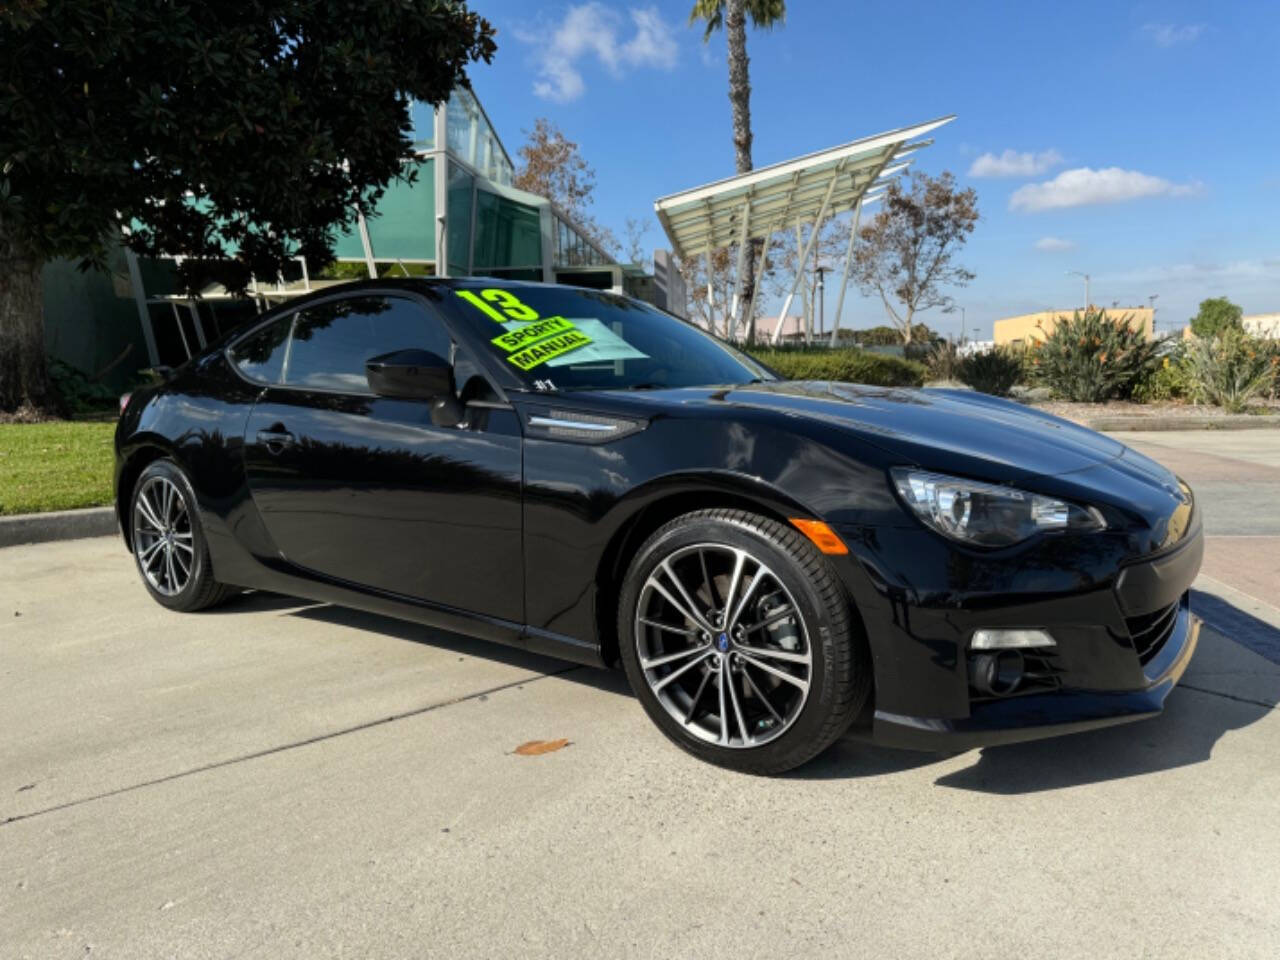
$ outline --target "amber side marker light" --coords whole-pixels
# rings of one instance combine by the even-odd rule
[[[790,522],[798,529],[823,553],[829,555],[848,555],[848,548],[839,537],[827,524],[822,521],[798,518],[790,518]]]

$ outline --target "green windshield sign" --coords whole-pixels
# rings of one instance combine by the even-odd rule
[[[522,370],[528,370],[542,363],[592,343],[592,339],[563,317],[540,318],[539,314],[509,291],[498,287],[478,291],[466,290],[456,291],[457,296],[506,328],[505,332],[493,338],[491,342],[510,354],[506,359]]]
[[[508,352],[530,344],[547,336],[563,333],[575,329],[573,324],[561,317],[551,317],[536,322],[514,328],[492,339],[491,342]]]
[[[522,370],[528,370],[556,357],[588,345],[593,341],[575,328],[566,333],[549,337],[511,355],[507,359]]]

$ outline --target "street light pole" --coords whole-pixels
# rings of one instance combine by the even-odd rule
[[[1091,276],[1086,273],[1078,271],[1067,271],[1066,275],[1073,275],[1083,277],[1085,284],[1086,295],[1085,302],[1085,310],[1087,312],[1091,303],[1090,286]]]
[[[1148,295],[1149,304],[1152,314],[1152,332],[1154,336],[1156,330],[1155,311],[1155,300],[1158,299],[1158,294]]]
[[[825,294],[824,275],[827,269],[824,265],[819,265],[814,268],[817,275],[817,293],[819,320],[819,336],[823,334],[825,323]]]

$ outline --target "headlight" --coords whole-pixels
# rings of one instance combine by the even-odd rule
[[[1105,522],[1099,511],[1028,492],[904,468],[895,468],[891,472],[900,495],[922,521],[935,530],[953,539],[978,546],[1001,547],[1018,543],[1040,532],[1067,530],[1090,532],[1105,529]]]

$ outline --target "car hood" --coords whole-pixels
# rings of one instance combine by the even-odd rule
[[[941,453],[946,459],[983,461],[999,467],[1005,477],[1056,476],[1087,469],[1120,457],[1126,449],[1121,443],[1085,428],[1018,403],[967,390],[890,388],[827,382],[784,382],[752,385],[730,391],[724,398],[727,403],[774,408],[796,416],[813,417],[854,429],[875,445],[924,467],[935,465]]]
[[[712,389],[663,390],[646,392],[645,399],[658,405],[721,404],[822,423],[854,434],[906,463],[940,470],[943,463],[958,472],[967,468],[975,475],[991,473],[1005,483],[1032,476],[1056,476],[1088,469],[1121,457],[1126,449],[1121,443],[1070,422],[1023,405],[967,390],[890,388],[820,381],[785,381]]]

